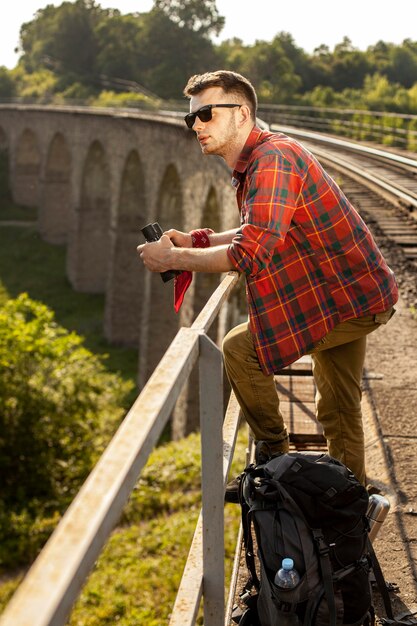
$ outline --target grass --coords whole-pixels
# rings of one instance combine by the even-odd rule
[[[93,352],[107,355],[106,364],[110,371],[119,372],[123,377],[135,381],[137,369],[138,353],[136,349],[113,346],[108,343],[103,334],[104,295],[75,293],[65,275],[65,260],[66,250],[65,246],[50,245],[41,240],[35,226],[14,226],[6,225],[0,221],[0,307],[7,299],[16,297],[24,291],[33,299],[41,301],[55,312],[56,321],[62,326],[84,337],[86,347]]]
[[[113,532],[70,615],[67,626],[100,626],[116,623],[121,626],[160,626],[167,623],[172,609],[193,535],[201,504],[200,475],[200,438],[198,434],[193,434],[181,441],[167,443],[154,450],[124,511],[120,524]],[[237,531],[240,519],[240,507],[233,505],[225,505],[226,590],[230,581]],[[24,576],[19,571],[0,584],[0,612],[4,608]],[[243,466],[246,433],[241,429],[233,472],[239,472]],[[201,614],[198,623],[202,624]]]

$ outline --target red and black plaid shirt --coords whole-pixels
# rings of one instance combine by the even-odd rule
[[[345,320],[386,311],[398,300],[398,292],[394,275],[387,265],[368,228],[341,190],[309,151],[295,140],[283,134],[274,134],[255,127],[250,134],[233,173],[241,219],[241,226],[227,252],[235,268],[246,275],[250,327],[262,370],[267,374],[275,372],[305,354],[337,324]]]

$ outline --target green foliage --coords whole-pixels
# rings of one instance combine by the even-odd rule
[[[254,85],[257,91],[259,101],[263,103],[282,103],[291,102],[297,92],[301,87],[303,79],[295,73],[295,66],[299,67],[302,52],[296,48],[290,35],[286,33],[279,33],[272,42],[258,41],[252,46],[246,46],[238,39],[233,39],[222,43],[219,47],[219,57],[221,65],[238,72],[248,77]]]
[[[161,97],[166,99],[182,97],[182,90],[190,75],[207,71],[208,67],[216,67],[216,57],[213,45],[209,39],[191,29],[177,24],[161,10],[155,8],[143,17],[143,28],[141,32],[141,46],[143,51],[137,81]]]
[[[80,82],[76,81],[71,83],[67,86],[63,86],[63,90],[53,96],[53,102],[59,104],[60,102],[71,101],[80,101],[84,103],[96,97],[96,90],[92,86],[86,85]]]
[[[218,35],[224,26],[225,18],[219,15],[216,5],[216,0],[206,0],[202,2],[201,0],[155,0],[154,7],[167,15],[170,20],[184,29],[195,32],[207,38],[211,34]]]
[[[131,80],[141,80],[140,69],[145,62],[145,52],[142,40],[143,20],[138,14],[122,16],[115,14],[100,22],[96,29],[97,50],[96,61],[96,70],[101,74]]]
[[[90,106],[107,107],[135,107],[147,110],[154,110],[158,109],[161,103],[159,100],[153,99],[143,94],[131,92],[127,92],[117,93],[113,91],[102,91],[97,97],[90,100]]]
[[[83,83],[94,71],[96,48],[95,29],[99,22],[112,14],[112,10],[104,10],[92,0],[77,0],[73,2],[64,2],[58,7],[48,5],[37,12],[34,20],[22,25],[20,35],[23,54],[23,60],[26,70],[30,73],[46,64],[59,74],[69,72],[77,74]]]
[[[42,69],[29,73],[24,72],[22,67],[15,73],[18,92],[20,97],[28,100],[35,99],[41,102],[47,102],[52,100],[53,94],[56,90],[57,79],[53,72],[47,69]]]
[[[12,74],[10,70],[3,66],[0,66],[0,98],[10,98],[16,95],[16,87],[14,79]]]
[[[200,506],[200,462],[199,435],[193,434],[179,444],[178,442],[170,442],[154,450],[148,464],[143,471],[127,506],[123,517],[127,522],[140,521],[167,514],[172,514],[183,509],[194,510]]]
[[[70,616],[68,626],[98,626],[117,623],[123,626],[159,626],[168,622],[193,535],[201,504],[200,477],[200,438],[198,434],[193,434],[183,440],[162,445],[153,451],[125,510],[121,525],[115,530],[101,555]],[[230,579],[238,526],[240,521],[240,508],[228,504],[225,508],[226,587]],[[0,586],[0,611],[7,603],[21,580],[21,575],[16,575]],[[247,438],[246,429],[241,429],[238,438],[237,451],[232,473],[240,471],[243,465]]]
[[[109,371],[121,372],[126,380],[134,381],[136,377],[138,353],[136,349],[110,345],[103,336],[103,313],[105,304],[103,295],[74,292],[67,279],[65,271],[66,251],[64,246],[50,245],[43,241],[36,229],[36,210],[11,205],[5,217],[14,220],[33,220],[33,228],[29,227],[8,226],[0,228],[0,306],[10,298],[16,298],[21,292],[27,292],[32,299],[41,301],[54,311],[59,324],[85,337],[85,346],[93,352],[107,356],[104,363]],[[126,410],[135,399],[137,391],[133,391],[124,405]]]
[[[180,99],[184,85],[190,75],[221,67],[226,67],[248,76],[256,86],[260,103],[332,102],[332,106],[360,106],[374,108],[376,99],[369,96],[369,104],[364,94],[369,77],[376,76],[385,79],[392,88],[400,92],[396,97],[388,96],[380,109],[417,113],[417,108],[407,92],[417,83],[417,42],[406,40],[400,45],[378,42],[364,51],[356,49],[347,36],[331,50],[323,44],[310,55],[297,46],[289,33],[279,31],[271,41],[257,41],[252,45],[245,45],[236,38],[215,46],[210,37],[220,34],[225,20],[218,12],[215,0],[154,0],[153,8],[149,12],[123,15],[115,9],[103,9],[93,0],[64,1],[60,6],[49,5],[37,12],[34,19],[21,27],[21,66],[28,75],[35,74],[34,78],[21,83],[16,87],[18,94],[44,96],[52,91],[54,98],[88,99],[98,94],[102,88],[115,89],[113,78],[133,81],[161,98]],[[8,94],[14,85],[0,71],[0,87]],[[43,72],[46,68],[53,72],[56,82],[48,82]]]
[[[0,560],[3,564],[33,555],[56,522],[56,517],[69,503],[85,478],[122,415],[123,398],[131,387],[118,376],[106,372],[101,358],[87,351],[80,337],[55,323],[53,312],[42,303],[31,300],[25,293],[15,299],[7,301],[0,311],[0,470],[2,478],[0,495],[1,545]]]

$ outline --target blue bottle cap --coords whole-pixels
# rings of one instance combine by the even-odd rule
[[[294,565],[293,559],[291,558],[284,558],[282,561],[282,568],[285,570],[289,570],[293,569]]]

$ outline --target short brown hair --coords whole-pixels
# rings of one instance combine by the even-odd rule
[[[250,81],[241,75],[235,72],[226,70],[219,70],[191,76],[184,90],[184,95],[190,98],[191,96],[196,95],[208,88],[213,87],[221,87],[225,93],[229,93],[243,98],[248,105],[251,111],[251,115],[254,120],[256,119],[257,103],[257,96],[254,88]]]

